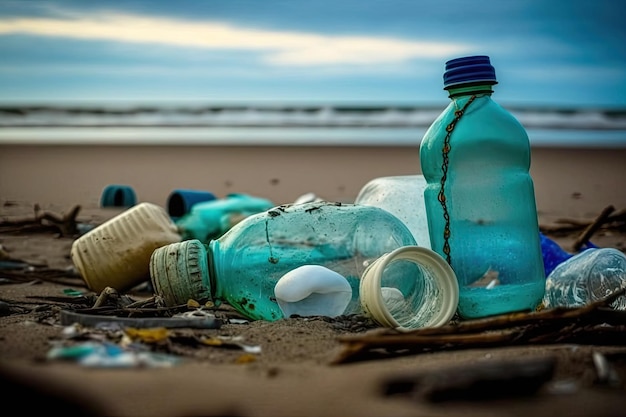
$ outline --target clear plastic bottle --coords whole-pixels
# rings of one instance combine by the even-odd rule
[[[351,289],[351,296],[343,314],[363,313],[359,297],[360,281],[366,269],[384,255],[405,247],[418,248],[411,232],[397,217],[382,209],[370,206],[315,201],[306,203],[282,205],[248,217],[217,239],[205,243],[195,239],[168,245],[154,251],[150,263],[151,279],[157,295],[168,305],[185,304],[188,299],[211,300],[217,304],[225,301],[246,317],[271,321],[283,318],[283,313],[276,299],[275,288],[280,279],[306,265],[319,265],[346,278]],[[453,313],[458,299],[454,275],[450,267],[454,288],[429,284],[424,276],[432,269],[422,269],[414,262],[394,262],[394,266],[387,267],[381,283],[383,287],[395,288],[406,298],[414,296],[454,302]],[[336,278],[318,269],[309,273],[321,275],[320,280],[330,282]],[[333,291],[344,293],[347,289],[332,282]],[[323,290],[313,289],[307,293],[324,294]],[[283,291],[289,295],[302,291]],[[432,287],[436,292],[426,292]],[[428,251],[440,259],[436,253]]]
[[[530,145],[526,131],[516,118],[492,99],[493,85],[497,83],[495,72],[488,56],[470,56],[447,61],[443,88],[448,91],[451,102],[432,124],[425,134],[420,147],[421,168],[428,184],[424,193],[431,248],[447,260],[452,267],[459,281],[459,315],[464,318],[475,318],[511,312],[536,309],[544,294],[545,279],[533,183],[530,173]]]
[[[557,266],[546,279],[545,292],[543,306],[547,308],[562,307],[579,307],[604,298],[621,289],[626,288],[626,255],[618,249],[612,248],[589,248],[569,258]],[[610,306],[617,310],[626,310],[626,296],[619,296]]]
[[[540,233],[540,239],[545,273],[546,277],[559,265],[575,255],[577,253],[570,253],[562,249],[559,244],[546,236],[542,233]],[[597,246],[591,242],[587,241],[581,248],[578,253],[590,248],[597,248]]]
[[[423,175],[405,175],[399,176],[378,177],[371,180],[362,187],[355,200],[355,204],[371,205],[382,208],[395,215],[406,224],[413,234],[419,246],[430,249],[430,241],[424,203],[424,190],[426,186],[426,181]]]

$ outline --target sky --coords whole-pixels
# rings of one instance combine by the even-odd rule
[[[0,103],[56,103],[74,101],[104,103],[121,101],[142,103],[197,102],[208,104],[264,102],[279,103],[437,104],[448,101],[442,78],[446,60],[471,55],[489,55],[500,83],[494,87],[494,100],[511,105],[534,105],[626,108],[626,2],[619,0],[453,0],[278,0],[83,1],[12,1],[0,0]]]

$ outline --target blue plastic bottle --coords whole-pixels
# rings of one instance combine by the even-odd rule
[[[497,84],[495,72],[488,56],[470,56],[447,61],[443,88],[448,91],[451,102],[426,132],[420,146],[421,167],[428,184],[424,193],[431,248],[445,258],[456,273],[459,284],[459,300],[458,313],[463,318],[476,318],[518,311],[533,310],[539,305],[544,294],[545,277],[533,183],[530,173],[530,145],[526,131],[516,118],[492,99],[493,85]]]

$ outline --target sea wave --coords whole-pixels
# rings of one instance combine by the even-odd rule
[[[326,127],[387,127],[391,128],[428,127],[442,111],[442,107],[412,106],[249,106],[140,107],[56,106],[0,106],[0,128],[39,127]],[[527,128],[548,129],[626,130],[626,109],[510,108],[506,108]]]

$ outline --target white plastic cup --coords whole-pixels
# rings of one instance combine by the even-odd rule
[[[181,237],[176,226],[164,208],[148,202],[143,202],[119,214],[86,233],[73,242],[70,254],[72,261],[89,288],[95,292],[100,292],[107,287],[112,287],[119,291],[123,291],[131,288],[150,278],[150,258],[154,250],[162,246],[181,241]]]
[[[449,323],[456,313],[459,297],[459,286],[454,271],[440,255],[430,249],[416,246],[404,246],[382,256],[372,263],[364,272],[360,282],[360,300],[364,312],[380,325],[396,329],[400,331],[410,331],[419,328],[438,327]],[[413,262],[418,267],[411,269],[417,272],[415,276],[417,286],[421,290],[410,293],[403,294],[399,289],[385,286],[385,276],[389,271],[389,267],[396,262]]]

